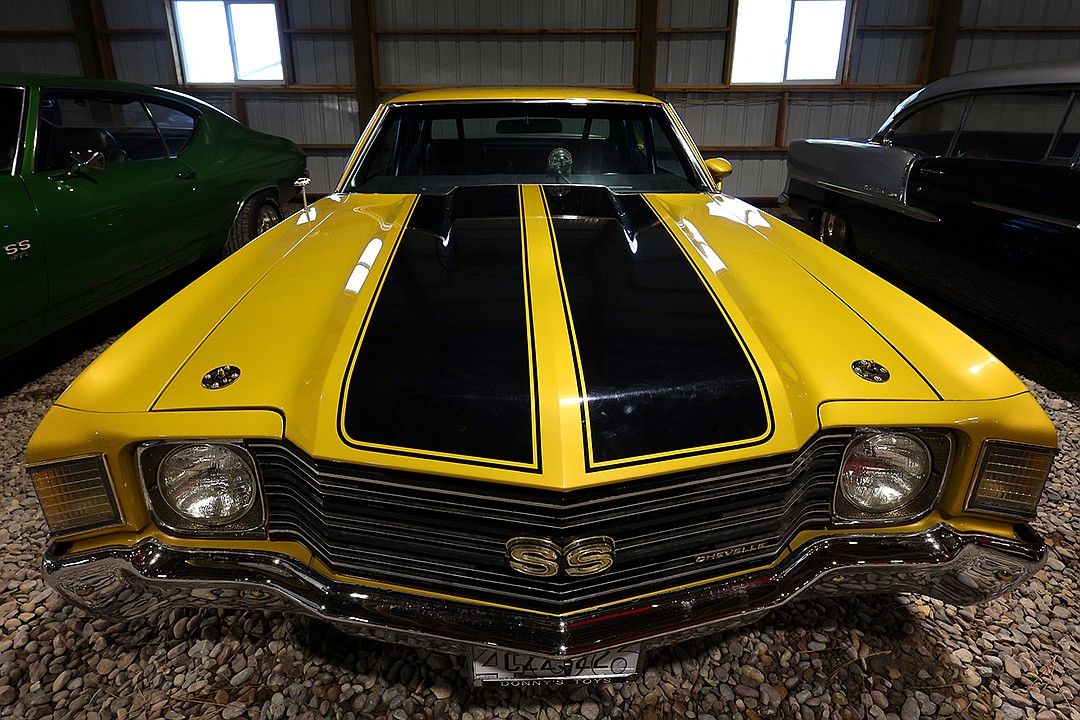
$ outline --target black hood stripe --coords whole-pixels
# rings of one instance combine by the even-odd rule
[[[514,186],[460,188],[445,196],[419,196],[389,262],[376,297],[361,330],[343,393],[340,431],[344,442],[358,448],[488,466],[540,471],[539,407],[533,345],[532,316],[520,189]]]
[[[566,316],[573,343],[582,408],[588,471],[692,455],[765,442],[772,433],[771,411],[758,368],[718,298],[685,251],[641,195],[615,195],[600,187],[548,187],[545,191]]]

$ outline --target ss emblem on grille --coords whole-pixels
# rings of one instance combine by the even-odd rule
[[[576,577],[597,574],[607,570],[614,564],[615,542],[610,536],[596,536],[574,540],[563,547],[546,538],[516,537],[506,541],[506,555],[511,568],[524,574],[541,577],[553,577],[561,571],[570,576]]]

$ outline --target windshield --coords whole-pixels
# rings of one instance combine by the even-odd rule
[[[459,186],[522,184],[571,184],[602,185],[618,192],[688,192],[708,189],[683,147],[663,107],[625,103],[501,102],[451,102],[390,106],[368,146],[362,161],[346,184],[346,191],[373,193],[443,193]]]

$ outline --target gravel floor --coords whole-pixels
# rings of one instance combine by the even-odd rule
[[[966,328],[1019,372],[1058,426],[1062,449],[1035,525],[1053,549],[1049,565],[1017,593],[984,606],[960,609],[911,595],[797,602],[754,625],[649,653],[643,675],[635,682],[595,686],[487,690],[471,687],[462,658],[353,639],[319,623],[268,613],[176,611],[127,625],[92,619],[63,602],[43,584],[38,567],[47,534],[23,462],[23,453],[31,432],[62,389],[124,328],[173,288],[167,286],[96,317],[65,334],[64,343],[46,342],[0,366],[0,508],[9,518],[0,529],[0,717],[29,718],[462,718],[752,718],[914,718],[918,717],[1080,719],[1080,582],[1077,465],[1080,448],[1080,374],[965,317]]]

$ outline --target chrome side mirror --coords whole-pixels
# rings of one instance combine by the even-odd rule
[[[49,179],[54,181],[71,178],[86,169],[97,170],[103,170],[107,164],[104,154],[99,151],[74,151],[70,153],[72,161],[67,170],[50,176]]]

